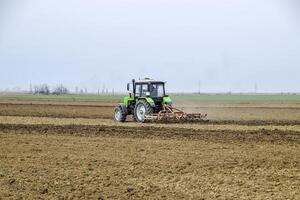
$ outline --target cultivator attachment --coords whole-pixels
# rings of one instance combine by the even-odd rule
[[[148,122],[173,122],[177,123],[190,122],[200,122],[209,121],[206,119],[207,115],[208,114],[193,113],[189,114],[182,111],[169,105],[165,104],[164,106],[163,104],[163,108],[159,113],[155,113],[150,115],[145,115],[145,121]]]

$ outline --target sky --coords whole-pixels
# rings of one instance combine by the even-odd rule
[[[6,90],[29,89],[30,84],[35,85],[45,83],[53,87],[59,84],[63,84],[73,90],[77,87],[86,88],[92,93],[104,87],[117,92],[126,92],[126,83],[133,79],[148,77],[167,82],[167,90],[171,92],[198,92],[199,88],[203,92],[254,92],[256,87],[256,92],[300,92],[300,12],[300,2],[295,0],[150,0],[42,0],[0,0],[0,90]]]

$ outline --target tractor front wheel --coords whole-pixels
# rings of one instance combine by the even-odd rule
[[[145,115],[149,115],[153,113],[153,109],[149,103],[147,101],[143,100],[139,100],[136,104],[134,111],[134,117],[136,121],[141,123],[145,122]]]
[[[113,113],[113,117],[115,121],[120,122],[125,122],[127,115],[127,110],[124,104],[118,104],[115,108]]]

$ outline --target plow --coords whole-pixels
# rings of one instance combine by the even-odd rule
[[[146,78],[146,79],[136,81],[133,79],[131,85],[129,82],[127,85],[127,90],[130,91],[129,95],[124,97],[123,103],[119,103],[114,110],[113,115],[114,120],[120,122],[125,122],[128,115],[132,115],[134,120],[140,123],[154,122],[171,123],[198,122],[202,122],[207,121],[207,114],[195,113],[187,113],[173,106],[171,98],[165,93],[165,82],[160,81],[156,81],[151,79]]]
[[[172,123],[176,123],[195,122],[202,122],[207,121],[206,116],[207,118],[207,114],[195,113],[186,113],[181,110],[177,109],[170,105],[163,105],[163,109],[157,113],[145,115],[145,121],[148,122],[155,122]]]

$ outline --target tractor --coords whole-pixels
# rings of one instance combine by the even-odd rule
[[[137,81],[133,79],[131,85],[129,82],[127,85],[127,91],[130,91],[129,95],[124,97],[123,103],[119,103],[115,108],[113,113],[113,117],[115,121],[120,122],[125,122],[128,115],[132,115],[134,120],[135,121],[140,123],[149,122],[154,122],[158,121],[163,122],[176,122],[199,121],[203,121],[206,117],[206,115],[198,114],[188,114],[180,110],[173,107],[171,98],[166,94],[165,87],[165,82],[161,81],[157,81],[147,78]]]

